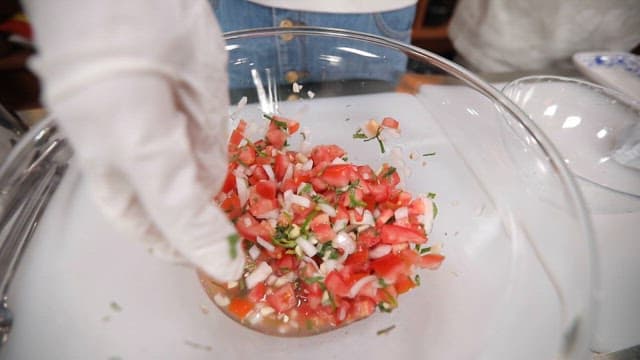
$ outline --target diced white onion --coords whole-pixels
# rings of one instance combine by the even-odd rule
[[[276,180],[274,172],[272,166],[268,164],[263,164],[262,166],[266,173],[268,177],[271,181],[275,181]]]
[[[255,270],[251,273],[245,278],[245,283],[248,289],[252,289],[254,287],[259,283],[267,279],[272,272],[272,268],[264,261],[259,263]]]
[[[380,210],[376,207],[374,210],[373,215],[375,219],[376,217],[376,219],[381,215]]]
[[[344,307],[340,307],[338,311],[338,319],[339,321],[343,321],[346,317],[347,308],[343,306]]]
[[[317,206],[319,209],[325,213],[330,217],[335,217],[336,215],[337,214],[335,209],[330,205],[326,203],[319,203]]]
[[[298,93],[299,93],[303,86],[299,84],[296,82],[295,81],[292,85],[292,91],[297,94]]]
[[[315,93],[313,91],[309,90],[308,89],[307,94],[310,99],[313,99],[315,97]]]
[[[349,292],[349,296],[350,298],[354,298],[360,291],[364,286],[373,281],[377,280],[377,277],[374,275],[371,275],[363,277],[354,283]]]
[[[337,157],[330,163],[333,165],[346,164],[347,162],[342,159],[343,158]]]
[[[314,164],[312,159],[308,159],[302,166],[301,170],[307,171],[311,170],[313,168],[313,164]]]
[[[222,294],[218,293],[214,295],[214,302],[218,305],[222,307],[224,307],[230,304],[230,299],[226,296]]]
[[[333,231],[336,232],[340,231],[344,229],[348,223],[348,220],[346,219],[339,219],[335,221],[333,227]]]
[[[259,236],[257,236],[256,239],[257,243],[269,252],[271,252],[275,251],[275,246]]]
[[[291,193],[290,198],[290,200],[292,204],[296,204],[305,208],[309,208],[311,205],[311,201],[307,198],[303,196],[298,195]]]
[[[274,209],[258,215],[254,216],[259,219],[278,219],[279,215],[280,214],[278,209]]]
[[[291,178],[293,175],[293,171],[294,167],[293,164],[289,163],[287,167],[286,171],[283,178],[283,182],[285,180],[291,179]]]
[[[282,276],[277,278],[277,279],[273,285],[276,287],[280,287],[296,280],[298,278],[297,277],[296,273],[292,271]]]
[[[425,211],[424,215],[422,215],[422,220],[424,227],[426,233],[430,233],[432,229],[433,223],[434,214],[433,209],[434,207],[433,202],[430,198],[426,197],[422,197],[422,200],[424,205]]]
[[[277,217],[276,219],[270,218],[271,219],[267,219],[267,221],[272,228],[276,228],[277,224]]]
[[[384,256],[390,253],[392,249],[392,246],[387,244],[382,244],[377,246],[370,250],[369,251],[369,258],[374,259],[376,259]]]
[[[349,235],[344,232],[338,232],[336,236],[332,241],[332,247],[342,249],[344,253],[344,255],[348,255],[354,253],[356,249],[356,244],[355,240],[350,237]]]
[[[360,207],[355,207],[354,209],[357,214],[359,215],[363,215],[364,208]]]
[[[246,217],[244,218],[243,219],[243,224],[246,228],[247,227],[251,226],[251,222],[252,223],[250,218]]]
[[[260,309],[260,312],[263,317],[269,316],[275,312],[275,309],[269,306],[265,306]]]
[[[234,288],[238,286],[238,281],[230,281],[228,282],[227,283],[227,288],[230,289]]]
[[[408,218],[409,213],[407,207],[401,207],[397,209],[396,209],[394,213],[394,216],[396,220],[398,220]]]
[[[340,269],[342,266],[338,260],[332,259],[328,259],[321,263],[319,267],[319,271],[324,275],[326,275],[332,271],[338,269]]]
[[[298,237],[296,240],[297,245],[300,246],[300,247],[307,256],[312,257],[317,254],[317,250],[313,244],[303,237]]]
[[[306,256],[302,258],[303,261],[308,263],[310,264],[318,271],[320,270],[317,264],[311,257]]]
[[[237,176],[236,177],[236,187],[241,206],[245,205],[248,199],[249,195],[248,187],[245,179],[241,177]]]
[[[375,224],[375,220],[373,216],[369,210],[364,210],[362,214],[362,219],[359,221],[353,216],[350,217],[351,223],[355,225],[365,225],[374,226]]]
[[[251,247],[248,252],[251,258],[254,260],[258,258],[261,252],[259,248],[255,245]]]
[[[272,274],[266,280],[267,285],[271,286],[274,285],[278,278],[278,277]]]

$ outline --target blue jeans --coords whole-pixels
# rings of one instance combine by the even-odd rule
[[[230,51],[230,81],[232,87],[250,87],[249,67],[256,67],[260,69],[271,68],[278,83],[329,81],[356,79],[369,79],[382,80],[394,83],[405,70],[407,59],[404,55],[378,45],[368,44],[354,40],[298,36],[291,39],[285,39],[273,37],[260,39],[244,46],[242,40],[238,41],[239,47]],[[284,20],[290,24],[348,29],[382,36],[408,43],[410,40],[411,28],[415,14],[415,6],[379,13],[355,14],[337,14],[295,11],[265,7],[245,0],[209,0],[214,10],[223,32],[253,28],[282,26]]]

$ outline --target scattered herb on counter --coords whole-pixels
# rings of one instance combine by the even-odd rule
[[[421,155],[424,157],[432,156],[436,155],[436,152],[430,152],[432,153],[427,153]]]
[[[395,329],[396,325],[392,325],[388,327],[377,331],[376,334],[379,335],[383,335],[388,333],[394,329]]]

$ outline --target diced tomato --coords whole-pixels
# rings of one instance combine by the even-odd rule
[[[262,300],[266,292],[267,288],[265,284],[261,282],[257,284],[248,292],[247,299],[255,303],[257,303],[261,300]]]
[[[288,254],[285,254],[277,261],[276,266],[276,270],[278,274],[282,275],[288,273],[297,269],[299,264],[296,256]]]
[[[231,153],[235,151],[240,143],[244,137],[244,131],[247,125],[245,121],[244,120],[240,120],[237,127],[234,130],[231,135],[229,141],[228,148],[228,152]]]
[[[359,233],[357,237],[358,242],[370,248],[374,246],[380,242],[380,237],[378,231],[374,228],[371,227]]]
[[[257,197],[255,198],[249,198],[249,211],[254,217],[259,217],[268,213],[271,211],[278,209],[278,204],[275,198],[271,199]]]
[[[332,240],[336,237],[336,233],[333,230],[330,224],[324,224],[319,223],[311,225],[311,229],[318,241],[324,243]]]
[[[227,310],[238,318],[242,319],[254,308],[254,303],[246,299],[242,298],[232,298],[227,308]]]
[[[314,191],[319,192],[323,192],[328,188],[328,184],[323,180],[319,178],[312,178],[311,181]]]
[[[256,184],[260,181],[266,180],[270,180],[268,175],[267,173],[262,166],[256,166],[253,171],[253,172],[249,178],[249,183],[250,185],[254,185]]]
[[[357,251],[352,254],[348,256],[344,264],[347,266],[351,267],[354,272],[365,272],[369,270],[369,254],[367,246],[360,246]]]
[[[273,230],[270,225],[266,222],[258,222],[253,216],[248,213],[246,213],[237,218],[235,224],[236,228],[242,237],[248,240],[252,241],[256,241],[256,236],[260,236],[262,238],[266,240],[271,240],[272,236]]]
[[[395,254],[391,253],[378,259],[371,260],[371,267],[376,275],[385,279],[386,283],[393,284],[399,276],[404,274],[410,269],[406,265],[402,258]]]
[[[412,229],[400,226],[390,224],[386,224],[381,226],[380,234],[381,242],[387,244],[413,243],[417,244],[421,244],[426,242],[427,240],[426,236]]]
[[[414,287],[415,287],[415,283],[413,281],[409,276],[403,275],[397,278],[395,283],[394,286],[398,294],[402,294],[407,292]]]
[[[422,268],[433,269],[431,270],[439,268],[445,257],[443,255],[439,254],[428,254],[421,256],[421,259],[418,265]]]
[[[398,173],[397,170],[392,170],[390,166],[386,164],[384,164],[382,169],[379,174],[378,179],[380,184],[386,184],[391,186],[394,187],[398,185],[400,181],[400,178]]]
[[[221,191],[222,192],[226,193],[236,188],[236,179],[234,174],[230,171],[228,171],[224,182]]]
[[[385,184],[380,184],[371,183],[369,186],[370,194],[375,201],[379,203],[383,202],[387,200],[389,196],[389,186]]]
[[[278,312],[282,313],[292,309],[297,305],[297,301],[292,283],[287,283],[287,284],[279,288],[269,295],[267,295],[267,302]]]
[[[376,305],[374,301],[368,298],[362,297],[358,297],[352,304],[349,312],[350,318],[355,320],[364,318],[370,316],[375,310]]]
[[[357,171],[360,178],[367,181],[371,181],[375,179],[376,177],[375,173],[371,168],[371,167],[367,165],[362,165],[364,166],[357,166]]]
[[[412,200],[409,206],[409,214],[412,215],[421,215],[425,213],[425,205],[423,200],[419,198],[416,199]]]
[[[348,296],[350,288],[345,282],[341,276],[337,271],[332,271],[326,276],[325,281],[325,285],[328,291],[337,296],[344,297]]]
[[[299,130],[300,126],[300,123],[296,121],[290,120],[287,121],[288,125],[288,129],[289,135],[291,135],[295,133]]]
[[[327,166],[321,176],[322,180],[323,180],[329,185],[336,187],[343,187],[349,184],[351,178],[354,170],[352,165],[344,164],[340,164],[336,165],[331,165]]]
[[[286,173],[290,163],[288,156],[284,154],[278,154],[275,158],[274,171],[276,178],[278,181],[282,181]]]
[[[277,191],[275,182],[267,180],[262,180],[258,182],[257,182],[255,186],[256,193],[260,196],[267,199],[275,199]]]
[[[376,224],[380,226],[381,225],[385,224],[393,217],[394,213],[394,211],[390,209],[383,209],[380,214],[376,220]]]
[[[297,191],[298,185],[294,180],[290,179],[283,180],[280,186],[280,191],[283,193],[289,190],[290,190],[295,193]]]
[[[399,125],[399,122],[393,118],[389,117],[385,117],[382,121],[382,126],[389,128],[398,129]]]
[[[345,155],[345,151],[337,145],[321,145],[313,148],[311,152],[311,157],[315,165],[325,162],[329,163],[338,157],[342,157]]]
[[[270,127],[266,134],[266,138],[273,147],[277,149],[282,149],[287,139],[288,134],[284,131],[279,128],[275,127]]]
[[[238,160],[242,165],[249,166],[255,163],[256,157],[256,153],[254,149],[252,147],[248,146],[243,146],[243,147],[239,149],[238,155]]]
[[[220,204],[220,208],[226,213],[228,218],[233,220],[242,214],[242,208],[238,196],[234,193],[228,197]]]

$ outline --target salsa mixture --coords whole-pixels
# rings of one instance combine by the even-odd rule
[[[245,256],[234,252],[236,242],[241,241],[247,257],[247,264],[241,280],[224,284],[225,289],[211,297],[234,318],[282,335],[309,334],[324,331],[368,317],[377,310],[388,313],[398,306],[398,296],[421,284],[418,268],[437,269],[445,257],[437,249],[426,246],[431,225],[437,210],[432,200],[435,195],[414,196],[398,187],[400,176],[395,168],[387,164],[376,170],[369,166],[350,163],[346,152],[337,145],[319,145],[306,152],[289,150],[288,138],[299,130],[300,123],[277,116],[265,116],[269,124],[264,138],[252,142],[246,135],[247,123],[241,120],[231,135],[228,147],[230,159],[226,180],[215,200],[237,227],[238,234],[229,237],[231,256]],[[383,152],[382,131],[399,131],[399,122],[388,116],[379,123],[369,121],[365,134],[360,128],[354,137],[366,140],[377,139]]]

